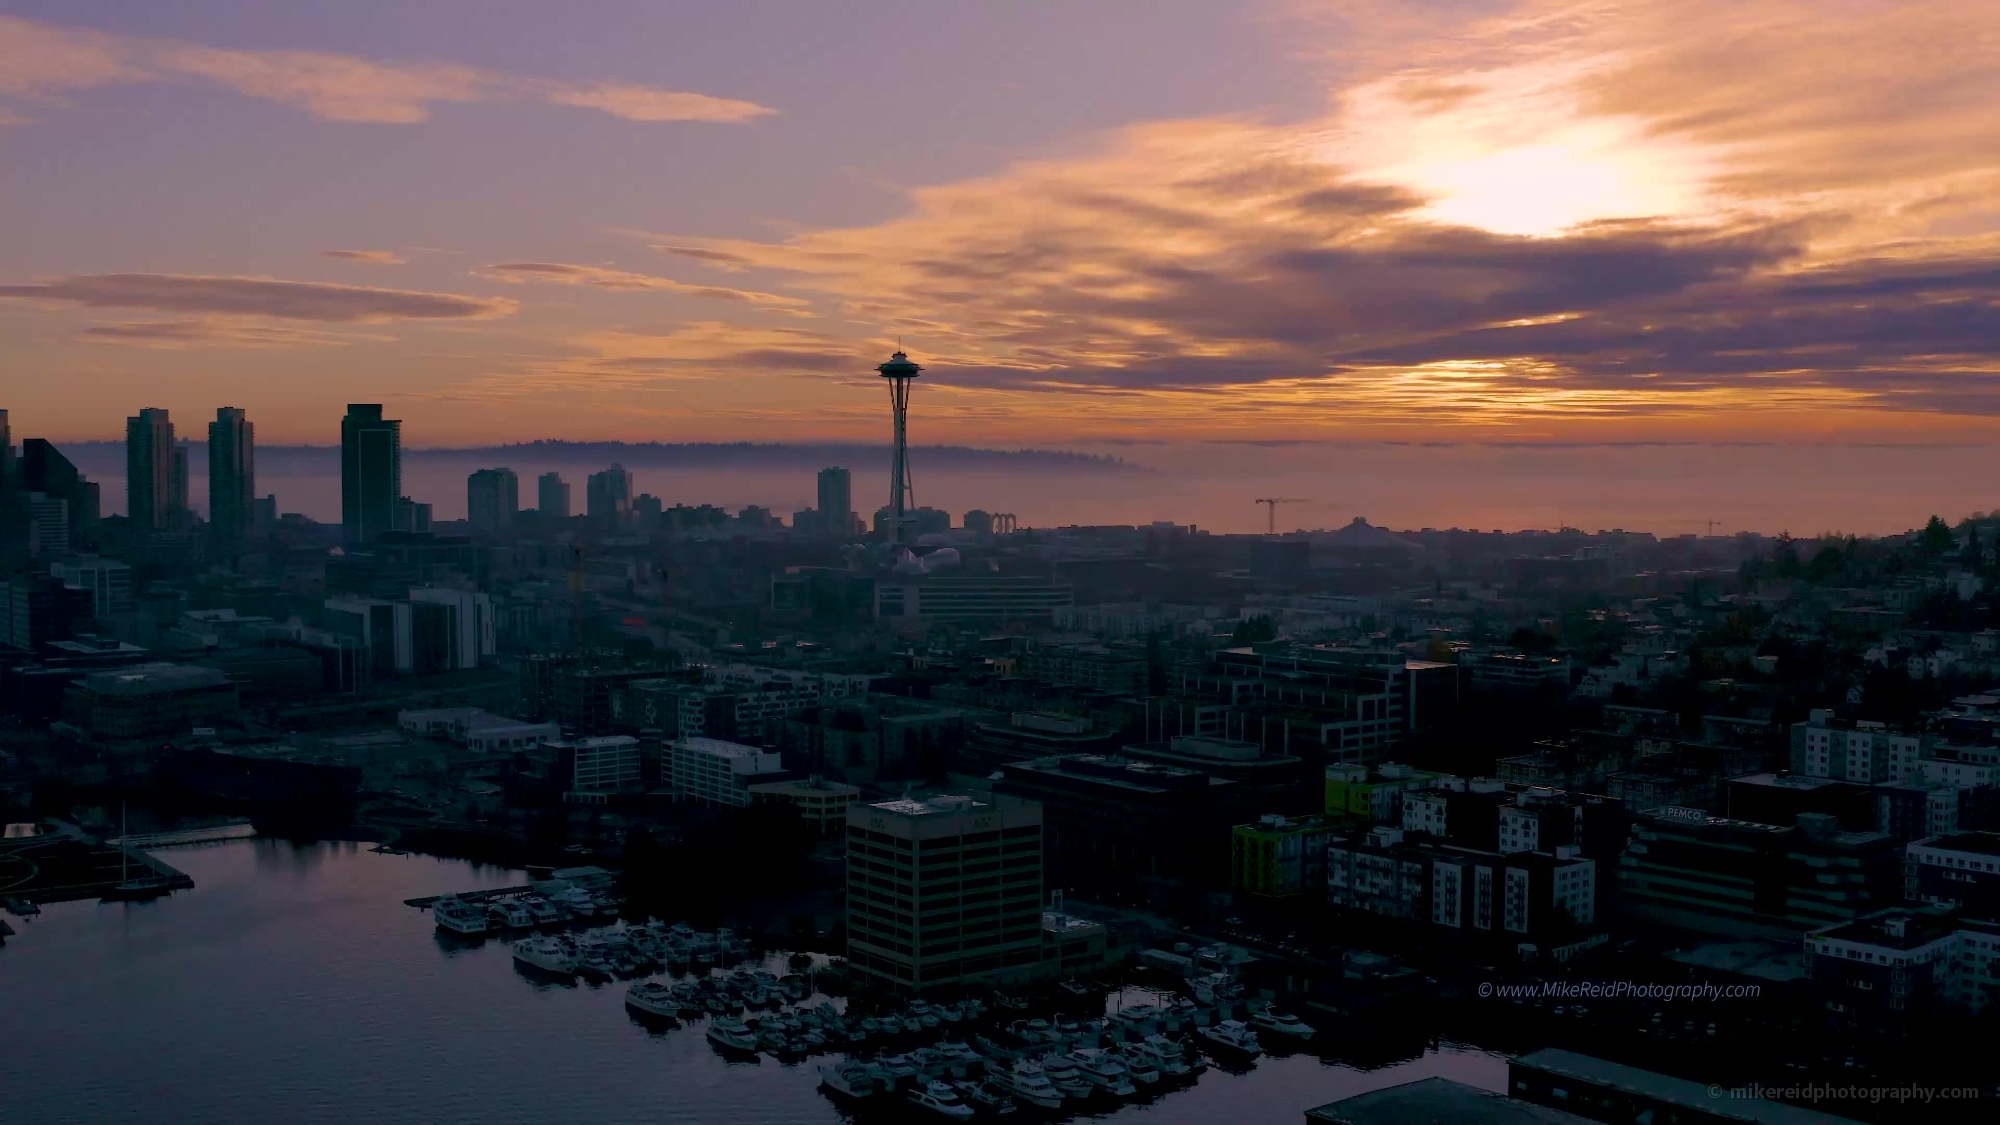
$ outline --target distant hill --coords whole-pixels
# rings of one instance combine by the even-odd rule
[[[821,467],[838,464],[856,470],[886,466],[891,454],[887,445],[850,443],[649,443],[544,441],[466,448],[405,448],[404,462],[456,463],[504,466],[511,462],[602,467],[615,461],[630,467],[731,469]],[[920,470],[947,469],[1026,472],[1143,473],[1151,470],[1116,457],[1056,450],[1004,449],[938,445],[912,447],[912,459]],[[260,445],[255,452],[260,473],[280,476],[338,472],[338,446]],[[60,448],[88,477],[123,477],[125,452],[122,441],[61,443]],[[187,440],[194,474],[205,474],[205,441]]]

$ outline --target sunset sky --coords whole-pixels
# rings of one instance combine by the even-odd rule
[[[303,5],[0,0],[0,400],[21,436],[113,438],[138,406],[168,406],[188,433],[222,403],[247,408],[263,442],[333,442],[345,402],[384,401],[419,446],[558,438],[684,441],[886,438],[884,394],[870,369],[900,342],[928,371],[916,395],[922,441],[1044,445],[1111,439],[1994,441],[2000,432],[2000,24],[1990,3],[1759,0],[1313,3],[1306,0],[907,0],[897,3],[424,0]]]

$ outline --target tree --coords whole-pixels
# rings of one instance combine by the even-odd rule
[[[1276,628],[1271,618],[1267,615],[1258,615],[1242,619],[1232,634],[1232,643],[1240,646],[1272,640],[1276,637]]]
[[[1928,557],[1934,559],[1942,558],[1955,544],[1955,538],[1949,526],[1938,516],[1934,514],[1929,519],[1920,535],[1918,544],[1921,552]]]

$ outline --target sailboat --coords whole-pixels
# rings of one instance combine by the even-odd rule
[[[121,801],[121,829],[119,843],[121,855],[121,878],[119,884],[101,897],[105,901],[136,900],[150,899],[170,893],[175,887],[171,877],[153,873],[132,877],[129,871],[128,819],[125,805]]]

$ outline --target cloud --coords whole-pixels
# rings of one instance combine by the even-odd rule
[[[1962,4],[1858,2],[1823,11],[1774,2],[1597,0],[1519,5],[1502,17],[1439,23],[1353,62],[1323,119],[1281,125],[1240,117],[1157,122],[1113,131],[1074,155],[1021,161],[990,176],[910,189],[905,213],[885,222],[764,241],[657,237],[660,251],[775,278],[833,303],[859,330],[906,334],[936,385],[992,405],[1031,395],[1069,420],[1179,418],[1204,427],[1262,424],[1478,426],[1652,418],[1676,426],[1734,425],[1743,410],[2000,414],[2000,120],[2000,77],[1983,14]]]
[[[141,308],[180,313],[212,314],[333,323],[370,323],[401,320],[442,320],[487,319],[511,315],[518,306],[510,300],[461,295],[258,278],[128,273],[73,276],[36,284],[0,286],[0,297],[75,304],[95,308]]]
[[[128,322],[89,326],[82,331],[82,338],[87,342],[164,350],[177,350],[189,348],[287,348],[348,345],[352,338],[294,326],[228,318],[191,318],[166,321]]]
[[[427,121],[434,105],[528,100],[593,109],[630,121],[740,123],[777,111],[752,102],[633,84],[564,82],[518,76],[445,62],[382,63],[350,55],[294,50],[231,50],[164,38],[120,36],[0,15],[0,94],[33,98],[99,87],[194,80],[214,82],[244,95],[291,105],[325,120],[400,124]]]
[[[332,258],[373,264],[396,265],[405,264],[409,259],[393,251],[383,250],[330,249],[319,251],[322,256]]]
[[[735,301],[802,316],[807,303],[801,299],[774,294],[723,287],[689,284],[662,277],[600,267],[563,263],[529,262],[510,262],[485,266],[470,272],[484,279],[513,283],[536,282],[582,286],[614,291],[657,291],[715,300]]]

